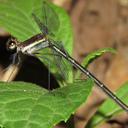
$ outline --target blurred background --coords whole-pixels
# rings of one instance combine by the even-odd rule
[[[128,0],[52,0],[52,2],[64,8],[68,13],[70,15],[73,28],[74,38],[74,44],[73,57],[80,62],[82,62],[82,59],[89,53],[93,51],[101,48],[110,47],[117,49],[117,54],[112,54],[108,53],[96,60],[88,68],[102,81],[112,90],[114,91],[119,88],[122,84],[128,80],[128,72],[127,68],[128,60]],[[75,128],[84,128],[87,124],[90,118],[91,118],[98,108],[98,107],[106,97],[101,91],[94,87],[92,94],[89,99],[87,104],[80,107],[76,113],[73,118],[73,123],[74,121]],[[124,113],[114,118],[115,122],[109,122],[101,126],[101,128],[128,128],[128,114]],[[0,29],[0,38],[1,42],[6,41],[9,36],[6,32]],[[0,60],[0,63],[4,63],[3,67],[8,65],[10,61],[6,60]],[[65,128],[69,126],[63,125],[58,125],[57,128]],[[21,79],[22,73],[15,79]],[[8,59],[9,53],[5,55]],[[0,57],[3,57],[3,54],[1,54]],[[1,44],[0,49],[2,46],[2,42]],[[3,75],[0,71],[1,75]],[[36,66],[36,61],[35,66]],[[38,70],[37,73],[38,75]],[[56,86],[56,81],[55,84]]]
[[[84,57],[91,51],[106,47],[112,47],[118,50],[116,55],[109,54],[106,54],[98,59],[95,60],[89,67],[90,70],[112,90],[114,91],[119,88],[122,84],[128,80],[128,72],[127,68],[128,60],[128,0],[62,0],[64,1],[57,0],[53,0],[53,2],[65,8],[68,12],[71,18],[72,23],[73,27],[74,37],[74,49],[73,54],[76,59],[80,62],[81,62]],[[78,128],[84,128],[84,124],[85,126],[92,115],[94,114],[97,108],[104,98],[105,98],[103,93],[95,88],[92,94],[92,95],[89,99],[87,104],[80,107],[76,113],[75,120],[75,127]],[[107,123],[101,126],[101,128],[128,128],[128,115],[126,114],[121,114],[123,115],[119,115],[115,120],[118,122],[112,123]]]

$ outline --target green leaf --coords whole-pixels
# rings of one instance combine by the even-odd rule
[[[71,84],[68,86],[51,91],[47,91],[44,89],[40,87],[33,84],[20,82],[4,83],[0,82],[0,127],[11,128],[51,128],[61,121],[66,121],[72,113],[74,113],[77,108],[78,107],[84,102],[88,99],[87,98],[91,91],[93,83],[91,79],[86,81],[80,81],[77,83]]]
[[[4,28],[7,31],[13,36],[17,38],[19,41],[23,41],[32,36],[40,32],[39,29],[37,29],[35,24],[33,24],[32,20],[27,12],[24,11],[26,11],[25,8],[22,8],[23,6],[23,1],[19,3],[19,5],[18,7],[18,1],[14,0],[10,1],[9,0],[5,1],[1,1],[0,8],[0,26]],[[24,2],[25,5],[27,3],[25,2]],[[22,5],[21,8],[19,6],[21,5]],[[30,7],[29,5],[28,8]],[[30,10],[29,11],[30,13]]]
[[[122,112],[124,112],[124,110],[119,107],[115,102],[112,101],[114,100],[108,99],[101,105],[101,106],[98,111],[92,119],[91,124],[92,127],[97,127],[102,123],[105,121],[109,120],[110,118],[111,117],[112,117]],[[126,83],[122,85],[120,89],[119,88],[117,92],[116,93],[116,95],[126,104],[128,104],[128,82],[126,82]]]
[[[100,49],[98,50],[93,52],[86,56],[87,57],[83,60],[82,65],[86,67],[95,59],[96,59],[101,56],[105,53],[107,52],[116,53],[116,50],[112,48],[102,48],[104,49]]]
[[[83,65],[86,69],[90,63],[96,59],[101,56],[105,53],[107,52],[116,53],[116,50],[112,48],[105,48],[97,50],[93,52],[92,52],[85,57],[82,63],[82,67]],[[77,71],[76,76],[77,80],[80,76],[81,72],[79,71]]]

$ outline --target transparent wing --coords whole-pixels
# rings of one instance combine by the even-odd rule
[[[55,57],[54,55],[54,60],[56,65],[57,65],[58,70],[60,73],[64,81],[65,80],[67,82],[71,82],[69,80],[73,79],[72,78],[71,73],[72,75],[72,66],[69,62],[68,63],[66,59],[59,55],[56,51],[52,50],[52,53],[57,55]],[[64,48],[61,42],[57,43],[56,41],[56,45],[58,45],[58,46],[62,51],[68,55],[68,54]]]
[[[61,77],[60,80],[65,81],[66,82],[68,78],[68,72],[66,72],[67,69],[66,69],[66,65],[61,55],[61,56],[53,50],[51,51],[53,52],[53,56],[54,58],[53,58],[54,59],[53,61],[54,61],[55,64],[57,66],[57,73],[56,74],[58,74],[58,76],[60,76]],[[67,68],[68,68],[68,67]]]
[[[60,84],[60,85],[64,85],[64,83],[68,83],[69,81],[69,77],[71,80],[70,76],[70,72],[73,70],[71,70],[72,68],[70,64],[61,56],[52,49],[48,49],[50,48],[46,49],[45,49],[39,52],[37,56],[43,56],[47,57],[49,61],[48,63],[48,61],[42,58],[41,57],[41,61],[43,61],[43,63],[47,66],[48,66],[50,61],[51,64],[50,65],[50,71],[53,73]]]
[[[58,16],[53,8],[53,6],[54,6],[56,5],[52,5],[50,2],[43,0],[41,4],[41,5],[36,8],[34,8],[32,15],[35,21],[40,29],[43,33],[48,34],[52,36],[53,36],[56,31],[58,31],[60,23],[59,21],[59,17]]]

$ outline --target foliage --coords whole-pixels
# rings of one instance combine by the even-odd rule
[[[71,84],[68,86],[51,91],[50,92],[33,84],[29,83],[18,82],[4,83],[0,83],[0,116],[0,125],[3,127],[12,128],[10,127],[17,128],[22,128],[26,127],[28,128],[32,127],[41,128],[50,128],[56,124],[63,120],[66,121],[69,117],[80,104],[85,101],[90,93],[93,84],[91,80],[87,80],[87,81],[76,83]]]
[[[53,90],[54,91],[48,91],[36,85],[29,83],[20,82],[0,83],[0,126],[7,128],[20,128],[24,127],[29,128],[29,127],[44,128],[51,128],[61,121],[67,121],[70,115],[74,113],[79,106],[86,101],[91,92],[93,81],[89,79],[82,81],[74,82],[73,73],[73,69],[69,64],[68,67],[66,61],[66,65],[67,71],[62,64],[62,69],[68,72],[68,83],[66,82],[68,86]],[[41,32],[37,25],[32,17],[33,11],[36,15],[36,10],[39,9],[38,13],[42,13],[41,7],[43,4],[42,0],[28,0],[25,2],[22,0],[0,0],[0,26],[2,27],[12,35],[22,42],[31,37]],[[56,41],[60,40],[60,41],[64,42],[63,46],[71,56],[73,47],[73,42],[72,29],[69,18],[65,11],[61,8],[58,7],[47,1],[46,1],[52,10],[48,10],[49,11],[49,15],[53,13],[52,11],[56,13],[58,20],[59,28],[53,27],[56,28],[54,37],[51,37]],[[111,101],[107,100],[101,107],[98,112],[102,111],[106,117],[109,114],[114,115],[121,111],[121,109]],[[87,67],[93,60],[107,52],[115,53],[115,50],[110,48],[106,48],[94,52],[88,55],[84,60],[82,64],[83,66]],[[117,94],[122,97],[127,94],[128,83],[122,86],[122,87]],[[98,118],[96,113],[92,121],[92,126],[97,125],[106,118],[102,117]],[[77,71],[76,76],[77,79],[80,79],[80,73],[81,72]],[[47,62],[41,57],[42,62],[44,62],[47,66]],[[111,110],[105,109],[112,104]],[[40,55],[45,54],[43,49],[40,53]],[[53,17],[52,21],[57,20],[56,17]],[[127,99],[126,95],[124,101],[127,102],[128,98]],[[57,70],[53,65],[52,69]],[[51,25],[51,30],[53,31],[52,27]]]

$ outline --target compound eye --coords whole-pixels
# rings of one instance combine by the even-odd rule
[[[6,45],[7,49],[7,50],[11,51],[15,51],[16,49],[17,44],[16,39],[12,39],[12,38],[8,40]]]

